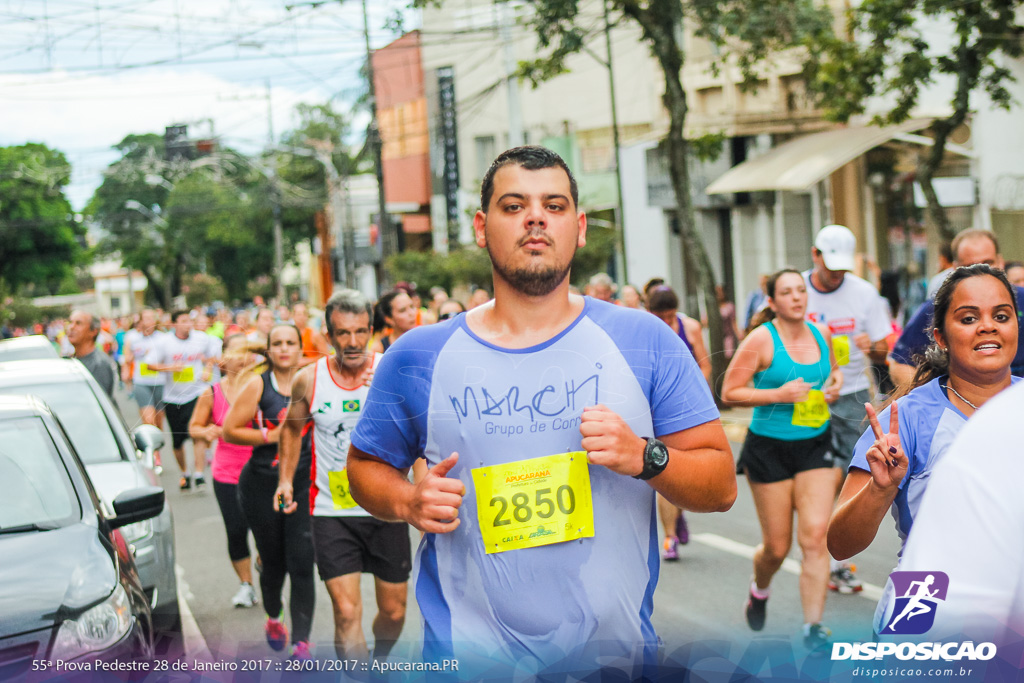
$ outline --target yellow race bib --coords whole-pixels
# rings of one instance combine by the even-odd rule
[[[359,506],[352,497],[350,492],[347,469],[339,471],[328,471],[329,485],[333,504],[335,510],[345,509],[349,509]]]
[[[176,383],[190,383],[194,382],[194,369],[192,366],[188,366],[179,371],[172,373],[172,380]]]
[[[833,350],[838,366],[844,366],[850,363],[850,338],[846,335],[838,335],[832,337],[832,342]]]
[[[818,428],[825,424],[830,419],[830,411],[823,392],[819,390],[810,390],[805,401],[794,404],[792,422],[794,426]]]
[[[157,376],[158,372],[150,369],[149,364],[145,363],[140,363],[140,376],[146,377]]]
[[[483,542],[487,554],[540,546],[594,536],[593,506],[586,452],[578,451],[473,469],[472,474],[476,492],[477,513]]]

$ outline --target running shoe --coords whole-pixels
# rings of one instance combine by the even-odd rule
[[[201,487],[205,487],[205,477],[201,474],[197,474],[194,478],[194,483],[197,490]]]
[[[274,651],[280,651],[284,649],[288,641],[288,632],[286,626],[281,620],[268,617],[265,626],[265,633],[268,644]]]
[[[689,540],[689,535],[688,526],[682,511],[681,510],[677,519],[675,528],[676,534],[679,544],[686,545]]]
[[[766,610],[767,598],[758,598],[751,593],[749,593],[745,609],[745,616],[749,627],[754,631],[761,631],[765,625],[766,617]]]
[[[180,490],[187,490],[191,488],[192,484],[191,478],[187,475],[183,475],[180,480],[179,485]]]
[[[677,549],[678,545],[678,539],[675,537],[670,537],[665,539],[663,549],[663,559],[667,561],[673,561],[678,560],[679,557]]]
[[[312,660],[313,657],[309,643],[305,641],[300,641],[293,644],[291,648],[290,659],[299,660]]]
[[[804,646],[809,650],[811,656],[824,656],[831,650],[831,643],[830,639],[832,632],[827,628],[820,624],[811,624],[809,631],[804,634]]]
[[[242,582],[238,590],[232,599],[232,604],[237,608],[246,608],[254,606],[259,602],[254,588],[250,583]]]
[[[838,592],[842,594],[848,594],[863,591],[863,584],[854,574],[856,567],[852,565],[850,566],[844,566],[831,572],[828,586],[830,590]]]

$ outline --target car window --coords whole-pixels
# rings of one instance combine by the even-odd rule
[[[35,524],[44,527],[62,526],[79,516],[81,511],[68,474],[50,435],[41,419],[33,417],[4,420],[0,420],[0,530]]]
[[[122,461],[122,453],[112,433],[108,422],[96,398],[88,384],[84,382],[63,382],[0,388],[1,394],[29,394],[37,396],[46,402],[62,423],[74,447],[82,461],[85,465]]]
[[[61,357],[52,348],[48,349],[44,347],[24,346],[14,348],[0,347],[0,362],[27,360],[48,359],[53,359]]]

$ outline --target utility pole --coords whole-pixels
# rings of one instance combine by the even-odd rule
[[[270,183],[272,208],[274,253],[274,273],[276,288],[276,296],[279,304],[286,303],[283,279],[283,229],[281,216],[280,193],[278,185],[275,161],[271,161],[269,179]],[[274,136],[272,108],[272,95],[270,79],[266,79],[266,88],[267,112],[269,145],[272,150],[275,143]]]
[[[516,75],[516,63],[512,38],[511,26],[514,20],[514,10],[509,0],[505,0],[499,4],[499,22],[506,75],[507,102],[509,125],[509,148],[520,146],[525,143],[518,83]]]
[[[378,288],[386,283],[386,275],[383,262],[389,256],[404,250],[403,236],[400,231],[392,227],[387,213],[382,161],[382,142],[379,130],[375,89],[373,61],[370,40],[367,4],[366,0],[362,0],[362,4],[367,67],[368,90],[371,112],[371,119],[367,141],[374,159],[378,190],[378,207],[379,213],[378,230],[382,245],[382,260],[376,267]]]
[[[617,196],[615,221],[616,236],[615,251],[616,269],[620,285],[628,283],[628,277],[624,231],[624,220],[620,144],[619,127],[618,123],[610,30],[608,0],[602,0],[605,26],[604,28],[608,75],[610,92],[610,107],[612,123],[616,185]]]

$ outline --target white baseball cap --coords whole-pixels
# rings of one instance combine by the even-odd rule
[[[821,253],[826,267],[833,271],[849,271],[854,269],[856,244],[856,239],[851,231],[847,227],[833,224],[823,227],[817,234],[814,245]]]

